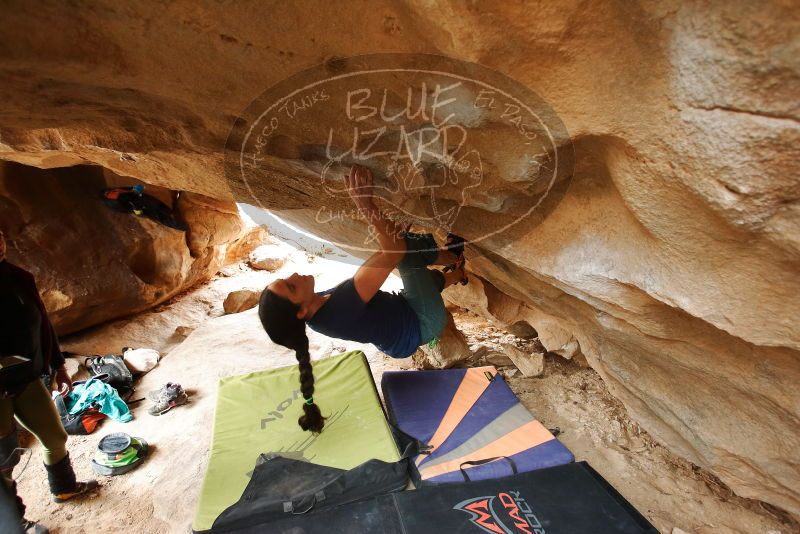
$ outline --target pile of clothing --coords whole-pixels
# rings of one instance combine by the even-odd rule
[[[137,377],[152,369],[158,363],[159,355],[157,351],[150,349],[133,349],[124,347],[121,355],[113,354],[85,358],[84,365],[92,376],[87,381],[74,381],[72,390],[68,392],[53,392],[53,398],[65,429],[69,434],[82,435],[93,433],[101,421],[108,417],[121,422],[128,422],[133,418],[128,405],[144,399],[130,400],[134,390],[134,371]]]
[[[88,380],[73,382],[71,391],[53,392],[53,399],[65,429],[69,434],[84,435],[93,433],[104,419],[109,418],[126,424],[134,418],[128,406],[145,399],[130,400],[135,390],[134,381],[157,365],[160,355],[156,350],[142,348],[136,349],[124,347],[121,354],[97,355],[84,359],[84,366],[92,376]],[[143,438],[131,436],[122,432],[115,432],[102,437],[97,446],[91,465],[93,470],[99,475],[112,476],[124,474],[140,465],[148,454],[149,445]],[[159,416],[187,402],[189,398],[185,390],[177,383],[168,382],[158,389],[150,392],[147,397],[153,402],[148,411],[151,415]]]

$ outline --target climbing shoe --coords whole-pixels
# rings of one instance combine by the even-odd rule
[[[158,390],[150,392],[148,396],[154,403],[147,412],[154,416],[159,416],[169,411],[173,408],[187,403],[189,399],[187,394],[179,384],[171,383],[167,383]]]
[[[454,254],[460,259],[464,258],[463,257],[465,240],[461,237],[452,233],[448,233],[445,248]]]
[[[465,241],[462,237],[449,233],[447,237],[445,248],[457,256],[456,262],[443,268],[443,272],[461,271],[460,285],[467,285],[468,281],[465,268],[466,260],[464,256],[464,249]]]

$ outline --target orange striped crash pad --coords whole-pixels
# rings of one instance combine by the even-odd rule
[[[381,384],[390,420],[404,432],[430,446],[432,452],[417,456],[414,463],[416,472],[411,474],[417,483],[430,484],[490,479],[574,462],[574,455],[548,431],[520,402],[493,366],[475,368],[426,371],[405,371],[384,373]]]

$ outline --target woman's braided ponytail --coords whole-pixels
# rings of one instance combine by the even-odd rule
[[[265,289],[262,293],[259,304],[259,315],[262,325],[272,341],[295,351],[299,366],[300,376],[300,389],[304,400],[303,409],[304,414],[298,420],[301,429],[319,433],[323,428],[324,420],[318,406],[313,402],[314,384],[313,370],[310,360],[309,343],[305,330],[305,321],[297,318],[298,306],[288,300],[277,295],[269,289]]]

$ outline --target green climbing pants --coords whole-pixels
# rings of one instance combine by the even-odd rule
[[[12,397],[0,399],[0,438],[15,432],[14,419],[35,436],[42,446],[43,459],[45,464],[50,465],[56,464],[67,455],[66,443],[68,437],[52,400],[42,381],[37,379],[33,381],[20,393]],[[0,465],[2,465],[3,458],[0,458]]]
[[[405,238],[407,250],[403,260],[398,264],[398,269],[403,285],[402,294],[416,314],[420,323],[421,344],[432,342],[440,336],[447,322],[447,315],[441,292],[444,287],[444,277],[440,271],[426,268],[435,262],[438,256],[439,248],[431,234],[420,234],[406,233]]]

